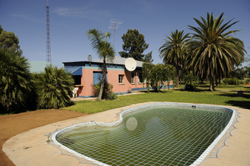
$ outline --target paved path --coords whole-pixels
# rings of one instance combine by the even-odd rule
[[[103,112],[85,116],[62,121],[44,126],[19,134],[6,141],[3,146],[3,150],[13,162],[17,166],[68,166],[85,165],[90,165],[88,164],[79,164],[79,162],[76,158],[69,156],[65,155],[61,155],[61,151],[57,148],[47,143],[48,138],[45,135],[54,131],[59,128],[63,128],[72,125],[80,123],[92,121],[103,122],[113,122],[119,120],[119,114],[124,110],[146,104],[150,104],[149,103],[144,103],[136,104]],[[236,110],[241,113],[240,115],[239,122],[234,125],[238,128],[232,131],[233,137],[228,138],[227,143],[228,147],[222,148],[219,152],[219,159],[215,159],[211,158],[205,160],[201,165],[202,166],[245,166],[250,166],[250,132],[249,128],[250,124],[250,110],[233,107],[229,107]]]

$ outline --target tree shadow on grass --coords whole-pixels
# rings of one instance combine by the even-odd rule
[[[149,90],[150,93],[171,93],[174,91],[170,91],[173,89],[167,90],[169,89],[164,90],[166,91],[162,90],[155,91],[151,89],[152,90]],[[146,90],[141,90],[140,92],[147,93],[149,92]]]
[[[246,88],[248,90],[250,90],[250,87],[243,87]]]
[[[236,93],[230,92],[219,92],[221,93],[217,95],[221,96],[225,96],[235,98],[244,97],[242,98],[250,99],[250,93],[248,92],[244,92],[243,95],[238,95],[237,91],[234,92]],[[249,104],[250,106],[250,102],[249,100]]]
[[[226,102],[226,103],[231,105],[240,107],[248,109],[250,109],[250,101],[242,101],[230,100]]]
[[[194,87],[194,90],[184,90],[184,88],[180,89],[175,89],[175,91],[180,91],[193,92],[210,92],[210,90],[208,89],[200,89],[196,87]]]
[[[250,109],[250,100],[243,100],[239,98],[241,98],[250,99],[250,93],[248,92],[242,95],[238,95],[238,94],[236,91],[235,93],[229,92],[219,92],[221,93],[217,95],[222,96],[226,96],[231,98],[232,100],[229,100],[225,102],[225,103],[235,106],[241,107],[243,108]],[[234,98],[236,100],[233,100]]]

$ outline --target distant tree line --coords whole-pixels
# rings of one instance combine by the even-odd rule
[[[224,13],[215,18],[214,19],[213,13],[211,14],[207,13],[207,20],[201,17],[201,21],[195,18],[194,19],[198,25],[198,27],[188,25],[189,29],[193,31],[193,33],[189,34],[190,33],[184,34],[184,31],[175,31],[170,33],[170,36],[166,36],[164,43],[159,49],[160,55],[164,63],[168,64],[172,64],[176,68],[177,72],[177,87],[178,85],[179,77],[182,72],[187,74],[192,73],[197,76],[202,80],[207,79],[210,81],[210,90],[213,91],[215,86],[214,87],[214,83],[218,84],[222,79],[228,77],[234,73],[234,69],[238,66],[244,61],[244,57],[246,52],[243,41],[237,38],[232,36],[232,34],[237,32],[240,30],[227,30],[239,21],[232,22],[233,19],[223,24],[224,19],[223,17]]]
[[[189,29],[194,32],[185,34],[183,30],[182,31],[176,30],[170,33],[166,38],[163,45],[159,49],[160,56],[163,60],[163,63],[173,65],[176,70],[176,86],[179,86],[179,82],[180,78],[187,80],[193,79],[197,81],[198,77],[201,81],[206,80],[210,80],[210,90],[213,91],[215,87],[214,84],[220,84],[221,80],[227,77],[235,77],[242,78],[247,75],[247,68],[244,69],[244,73],[242,68],[236,68],[246,59],[245,56],[246,50],[245,50],[243,41],[231,35],[234,34],[240,30],[228,30],[239,21],[232,22],[233,19],[223,24],[224,19],[223,17],[224,13],[220,14],[218,17],[214,18],[213,13],[207,13],[207,20],[200,16],[201,21],[195,18],[194,19],[199,26],[194,26],[188,25]],[[152,51],[146,55],[142,53],[148,48],[149,44],[146,43],[143,35],[138,32],[140,31],[129,29],[122,37],[124,44],[122,45],[123,51],[119,52],[120,56],[125,58],[132,57],[136,60],[152,63]],[[194,76],[192,78],[190,74]]]

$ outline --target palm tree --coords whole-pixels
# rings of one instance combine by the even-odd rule
[[[110,33],[106,33],[105,36],[101,31],[94,29],[90,29],[87,33],[90,40],[91,40],[92,44],[94,50],[96,50],[99,56],[99,58],[103,58],[102,74],[102,78],[100,90],[98,98],[99,101],[100,99],[101,101],[104,88],[105,78],[107,73],[106,60],[113,60],[115,56],[115,52],[114,49],[108,41],[107,43],[107,37],[110,37],[111,34]]]
[[[64,68],[52,67],[52,65],[45,67],[45,72],[44,72],[40,74],[34,74],[34,77],[35,83],[39,97],[38,100],[38,107],[41,108],[55,108],[64,107],[71,103],[70,98],[72,94],[73,85],[74,81],[71,74],[66,72]]]
[[[202,22],[194,18],[194,19],[200,27],[194,27],[189,25],[190,29],[194,31],[192,39],[189,43],[189,55],[187,59],[189,66],[193,66],[195,74],[201,74],[202,77],[210,78],[210,90],[213,91],[214,89],[214,78],[220,76],[226,76],[229,72],[233,70],[234,65],[239,65],[244,59],[244,55],[245,51],[243,42],[240,39],[230,36],[233,32],[234,33],[240,30],[235,30],[227,31],[230,27],[238,22],[238,21],[231,23],[232,19],[226,23],[222,25],[224,18],[222,18],[224,13],[223,13],[218,17],[214,19],[212,14],[207,13],[207,21],[201,16]]]
[[[11,51],[4,50],[0,50],[0,102],[7,111],[8,112],[14,112],[18,111],[18,112],[22,111],[26,109],[27,100],[29,96],[28,95],[31,91],[31,75],[29,71],[29,65],[26,58],[17,53],[15,53]]]
[[[165,36],[168,38],[163,41],[165,42],[159,49],[160,54],[160,58],[163,58],[163,62],[166,64],[170,64],[174,66],[175,66],[177,73],[177,81],[176,85],[178,88],[179,84],[180,69],[184,67],[184,60],[187,53],[186,45],[189,39],[190,38],[188,33],[184,35],[184,31],[180,31],[176,30],[175,32],[171,32],[170,35],[171,36]]]

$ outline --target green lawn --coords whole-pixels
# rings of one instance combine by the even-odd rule
[[[219,91],[221,90],[234,91],[236,90],[249,91],[250,89],[249,87],[245,87],[244,85],[226,85],[222,84],[220,85],[215,87],[215,89]],[[209,88],[209,84],[200,84],[196,87],[199,89],[208,90]]]
[[[190,92],[178,90],[170,90],[168,91],[155,93],[157,92],[144,93],[136,95],[118,96],[118,100],[102,101],[81,101],[75,102],[75,104],[71,106],[62,108],[65,109],[79,112],[90,113],[95,113],[104,111],[129,105],[138,103],[156,101],[178,102],[189,103],[199,103],[212,104],[221,105],[236,106],[244,108],[250,109],[250,91],[246,92],[241,97],[237,95],[237,92],[225,91],[221,91],[219,90],[214,92],[204,91]],[[250,88],[247,89],[250,90]]]

